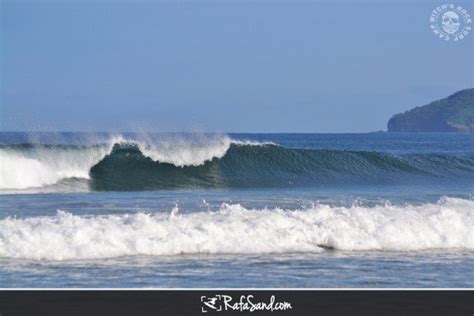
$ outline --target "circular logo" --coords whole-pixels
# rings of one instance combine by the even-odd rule
[[[430,18],[430,27],[433,33],[442,40],[449,41],[458,41],[464,39],[470,32],[472,28],[472,18],[466,9],[459,5],[449,4],[445,4],[439,6],[432,11]]]

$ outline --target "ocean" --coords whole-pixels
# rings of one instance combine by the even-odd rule
[[[0,287],[42,288],[83,287],[179,287],[252,287],[370,288],[377,287],[474,287],[474,134],[409,134],[387,133],[343,134],[83,133],[3,133],[0,137]]]

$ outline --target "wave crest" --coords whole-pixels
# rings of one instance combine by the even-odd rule
[[[173,164],[178,167],[191,166],[199,166],[210,160],[223,157],[233,142],[228,136],[210,136],[194,135],[190,138],[185,138],[178,135],[156,140],[148,139],[144,136],[142,140],[131,139],[121,136],[112,137],[105,144],[81,145],[44,145],[36,144],[0,145],[0,189],[7,190],[37,188],[55,184],[64,179],[73,178],[90,179],[90,169],[111,153],[114,146],[137,146],[143,155],[157,162]]]
[[[123,137],[112,138],[108,143],[88,145],[0,145],[0,189],[3,193],[31,188],[43,188],[54,191],[69,190],[79,183],[82,190],[115,190],[130,191],[137,190],[250,187],[290,187],[294,186],[380,184],[429,183],[439,182],[439,179],[454,181],[472,181],[474,174],[474,157],[469,155],[425,154],[396,155],[380,152],[287,148],[271,143],[260,143],[234,140],[227,136],[200,135],[191,137],[172,136],[159,139],[127,139]],[[81,178],[81,182],[73,181]]]

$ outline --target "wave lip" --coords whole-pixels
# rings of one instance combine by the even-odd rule
[[[474,201],[455,198],[444,198],[436,203],[417,205],[396,206],[387,204],[371,207],[353,206],[348,208],[325,205],[316,205],[310,208],[297,210],[269,209],[247,209],[237,204],[232,205],[224,204],[217,211],[181,214],[175,209],[169,214],[152,214],[140,213],[124,215],[90,216],[77,216],[61,210],[54,216],[19,219],[11,218],[0,220],[0,258],[17,258],[39,260],[91,259],[137,255],[172,256],[182,254],[245,254],[322,252],[327,248],[352,251],[370,250],[389,251],[406,251],[436,249],[457,249],[474,250]]]

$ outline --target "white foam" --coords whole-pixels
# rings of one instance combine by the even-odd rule
[[[258,141],[244,140],[232,140],[232,144],[235,144],[241,146],[264,146],[273,145],[277,145],[276,143],[267,141],[262,142]]]
[[[272,209],[250,210],[237,204],[231,205],[223,204],[217,211],[182,214],[175,209],[169,214],[153,214],[140,213],[125,215],[91,216],[77,216],[61,210],[54,216],[19,219],[11,218],[0,220],[0,257],[55,260],[78,259],[91,259],[122,256],[148,255],[209,254],[233,253],[238,254],[250,254],[324,251],[320,246],[331,247],[344,250],[396,250],[402,251],[432,249],[449,249],[454,248],[474,250],[474,201],[454,198],[445,198],[433,204],[399,206],[383,205],[372,207],[353,206],[348,208],[319,205],[307,209],[295,210]]]
[[[167,138],[160,140],[155,140],[152,142],[137,142],[141,152],[155,161],[172,164],[179,167],[190,166],[197,166],[202,165],[206,162],[215,158],[219,158],[223,157],[229,148],[232,142],[228,136],[218,136],[214,137],[201,137],[185,138],[181,137],[175,138]]]
[[[253,146],[259,146],[272,144],[274,143],[263,143],[252,141],[242,141],[234,140],[225,135],[201,135],[197,134],[187,138],[183,137],[165,138],[158,140],[139,142],[130,140],[129,143],[137,143],[141,152],[155,161],[165,163],[169,163],[179,167],[190,166],[199,166],[216,158],[219,159],[223,157],[229,149],[231,144]]]
[[[56,183],[60,180],[66,178],[89,178],[89,171],[92,166],[101,160],[104,156],[110,152],[112,146],[101,146],[70,148],[48,147],[39,146],[26,149],[22,149],[4,148],[0,149],[0,189],[19,189],[36,188]]]

